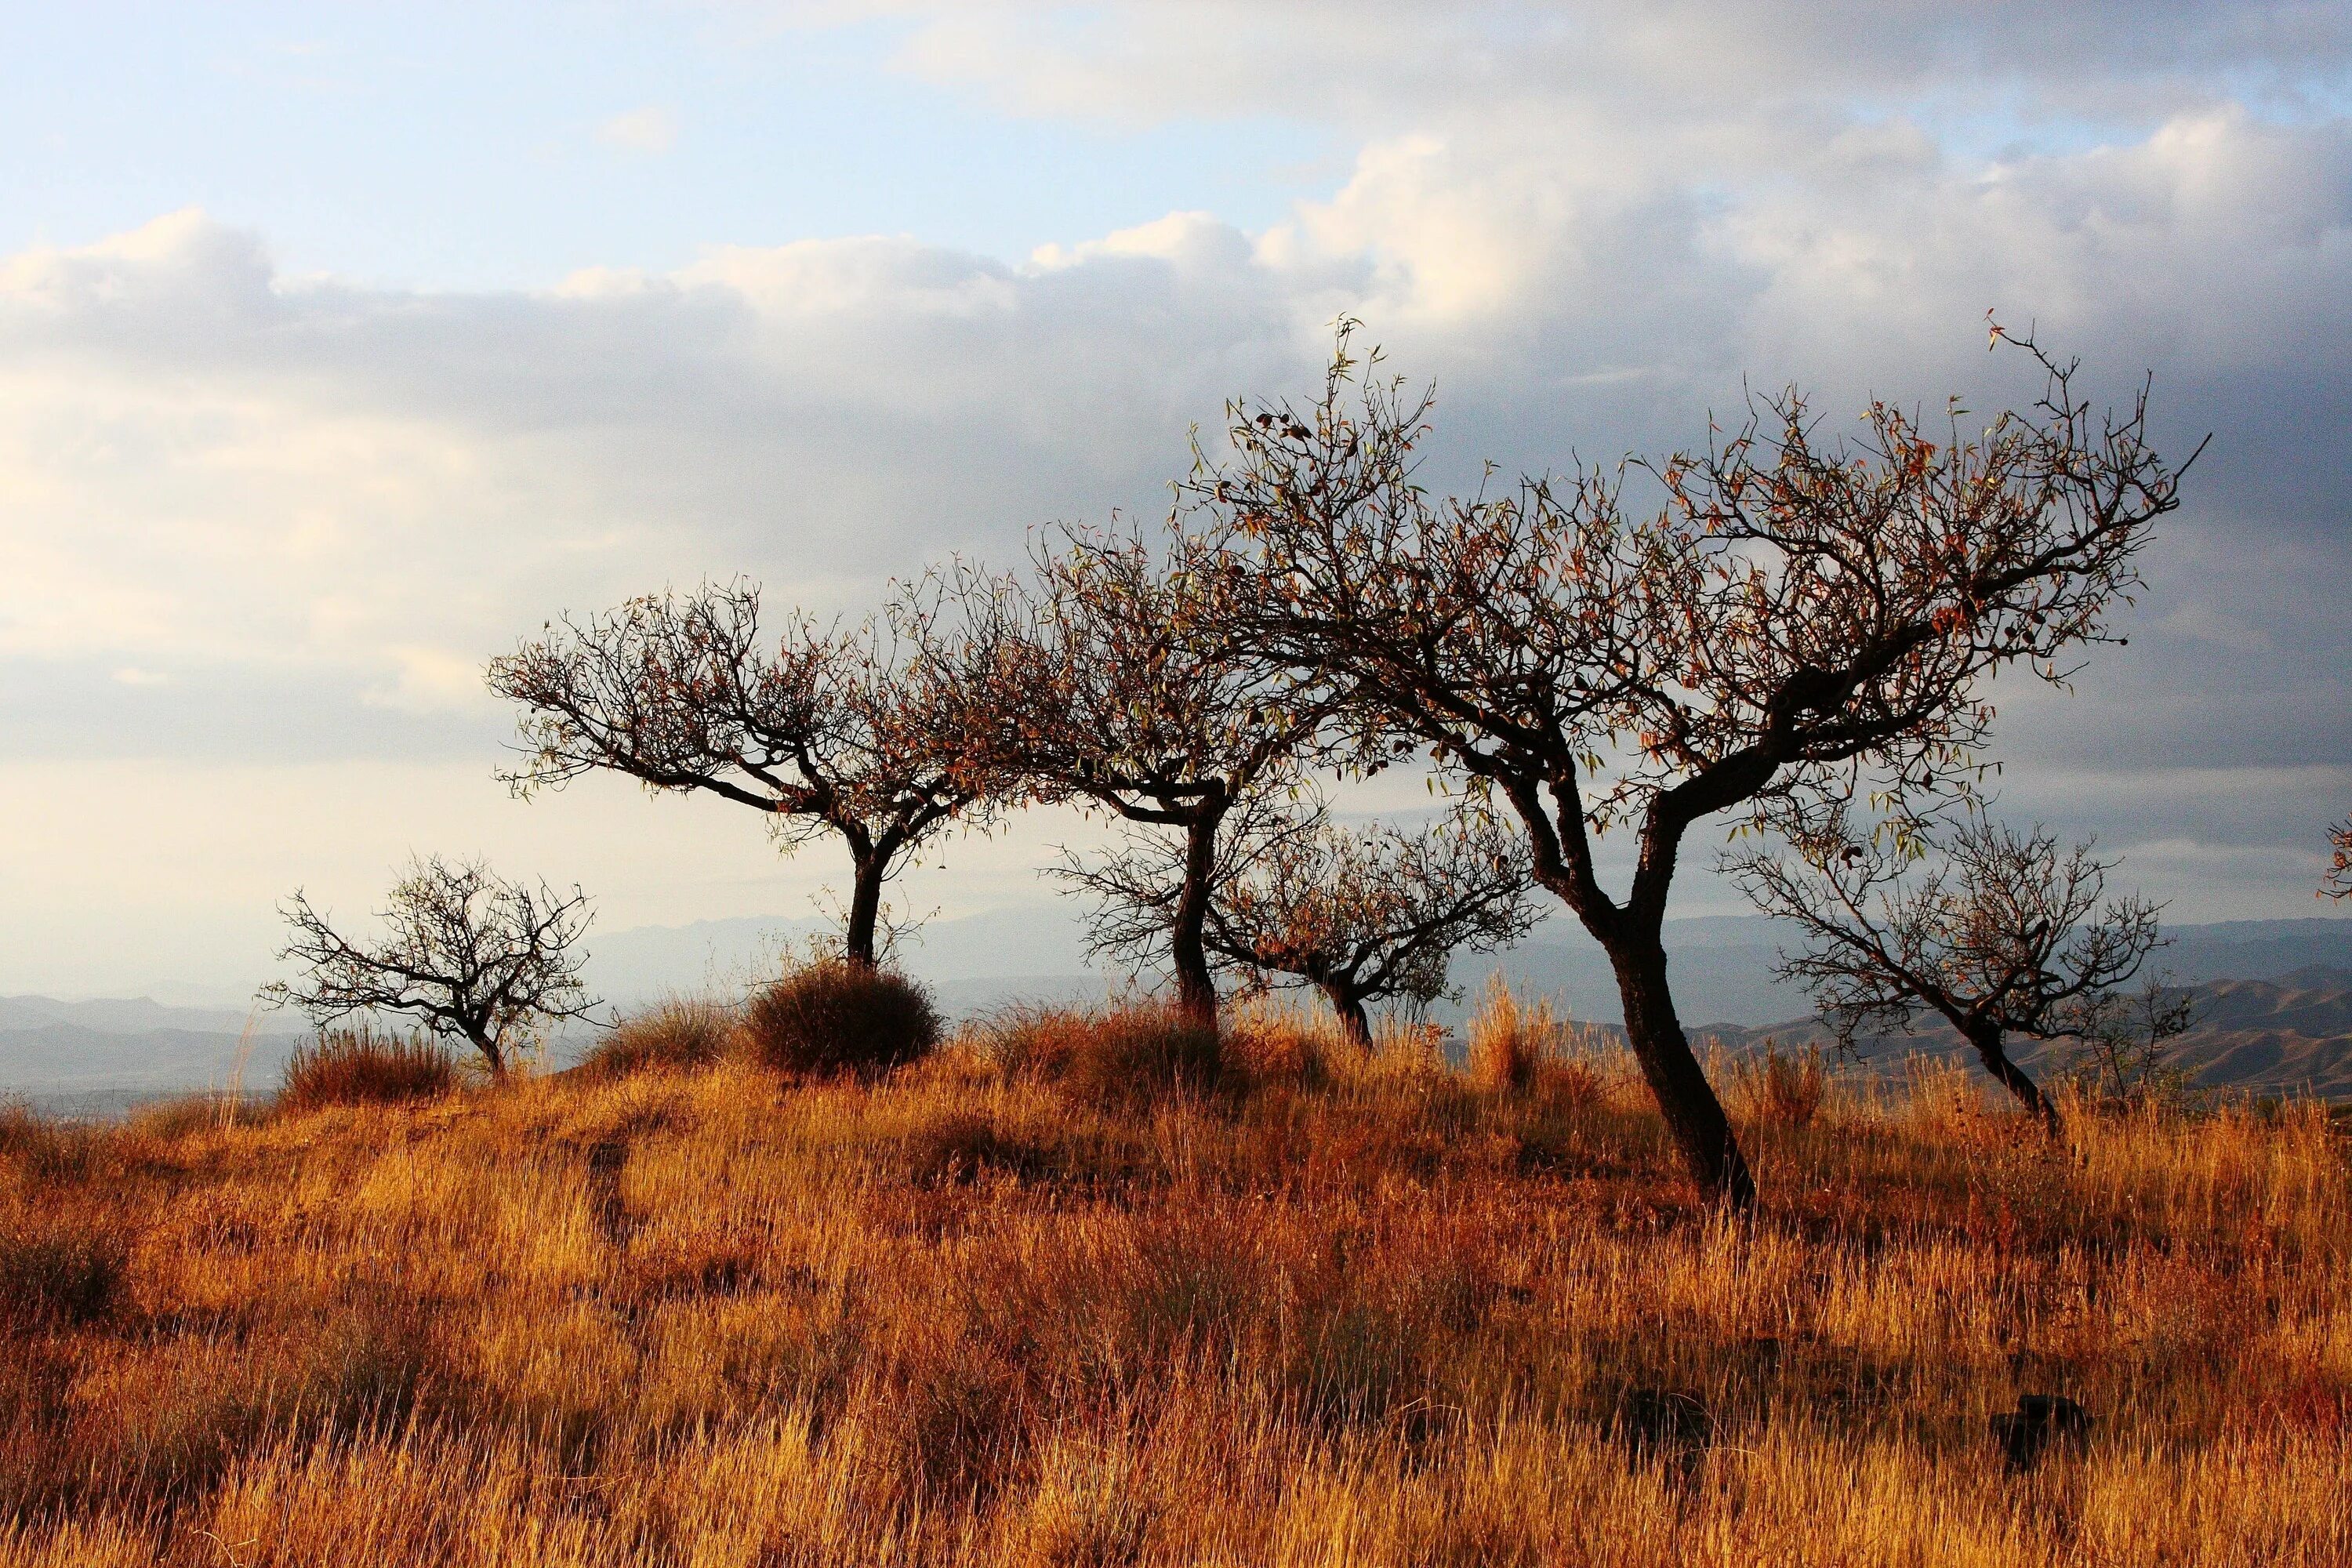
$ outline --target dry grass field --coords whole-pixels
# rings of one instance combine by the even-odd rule
[[[228,1123],[202,1105],[110,1130],[0,1121],[0,1564],[2340,1564],[2352,1561],[2352,1181],[2345,1139],[2318,1108],[2076,1120],[2063,1149],[1949,1076],[1885,1094],[1788,1070],[1738,1076],[1734,1099],[1766,1191],[1755,1220],[1712,1215],[1681,1177],[1626,1064],[1602,1057],[1530,1060],[1489,1036],[1467,1075],[1408,1037],[1361,1061],[1279,1016],[1243,1017],[1216,1058],[1150,1016],[1012,1018],[877,1080],[795,1081],[715,1048],[709,1012],[645,1021],[610,1068]],[[1989,1427],[2022,1394],[2067,1394],[2095,1417],[2085,1439],[2012,1468]]]

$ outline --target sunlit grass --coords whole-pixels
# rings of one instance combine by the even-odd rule
[[[2346,1143],[2316,1107],[2105,1121],[2078,1107],[2065,1148],[1941,1072],[1895,1089],[1754,1074],[1732,1096],[1767,1194],[1752,1222],[1712,1215],[1683,1179],[1625,1060],[1554,1053],[1474,1080],[1408,1031],[1365,1057],[1301,1019],[1262,1009],[1213,1052],[1145,1018],[1007,1017],[879,1080],[789,1081],[735,1058],[541,1079],[405,1103],[343,1105],[236,1124],[194,1117],[94,1133],[16,1118],[0,1129],[0,1565],[43,1563],[2333,1563],[2352,1560],[2352,1246]],[[2097,1417],[2088,1444],[2011,1474],[1987,1426],[2023,1392],[2069,1394]]]

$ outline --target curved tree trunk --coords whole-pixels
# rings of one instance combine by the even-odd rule
[[[1675,1012],[1666,979],[1666,956],[1661,937],[1650,932],[1625,932],[1607,949],[1619,984],[1628,1039],[1683,1160],[1705,1193],[1737,1212],[1753,1209],[1757,1196],[1753,1177],[1725,1112],[1690,1047]]]
[[[1171,938],[1171,965],[1176,980],[1178,1006],[1188,1017],[1213,1024],[1217,1014],[1217,995],[1203,935],[1211,901],[1215,841],[1223,812],[1205,809],[1187,825],[1184,875],[1172,921]]]
[[[495,1080],[502,1080],[507,1075],[507,1066],[501,1047],[496,1037],[480,1029],[468,1027],[466,1032],[469,1041],[484,1058],[490,1077]]]
[[[1964,1031],[1987,1071],[2008,1090],[2055,1136],[2062,1131],[2062,1121],[2055,1104],[2006,1053],[2003,1031],[1998,1026],[1978,1025]]]
[[[1320,990],[1338,1016],[1343,1035],[1349,1041],[1367,1052],[1371,1048],[1372,1040],[1368,1014],[1361,994],[1354,987],[1340,980],[1328,979],[1318,983]]]

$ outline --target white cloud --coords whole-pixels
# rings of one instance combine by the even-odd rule
[[[675,115],[667,108],[650,104],[617,115],[603,122],[595,132],[598,141],[608,146],[634,153],[658,155],[671,152],[677,142],[678,128]]]
[[[716,248],[675,272],[589,268],[538,292],[431,294],[280,275],[261,237],[188,211],[88,247],[34,247],[0,261],[0,676],[16,769],[218,743],[355,768],[425,751],[482,778],[505,725],[473,684],[481,662],[546,617],[669,583],[747,571],[813,606],[849,607],[950,550],[1005,558],[1032,522],[1162,506],[1188,431],[1236,393],[1305,387],[1336,314],[1358,311],[1406,374],[1439,376],[1445,473],[1484,455],[1529,468],[1696,439],[1748,378],[1823,382],[1827,414],[1863,394],[2014,395],[1978,323],[1986,306],[2033,320],[2111,393],[2153,365],[2167,439],[2219,438],[2149,571],[2158,586],[2134,661],[2110,655],[2073,705],[2010,699],[2024,758],[2113,777],[2150,746],[2179,765],[2297,767],[2352,739],[2345,654],[2352,374],[2338,348],[2352,296],[2352,131],[2311,112],[2260,114],[2198,85],[2188,38],[2289,96],[2342,57],[2340,27],[2274,6],[2201,9],[2136,25],[2111,58],[2076,7],[1815,9],[1374,5],[1173,6],[1136,2],[1075,28],[1030,5],[898,6],[917,68],[971,79],[1037,111],[1319,115],[1351,139],[1349,177],[1258,234],[1189,211],[1007,264],[892,236]],[[2036,95],[2073,78],[2109,117],[2092,133],[1991,157],[1957,143],[1937,81]],[[485,819],[433,789],[353,824],[350,852],[373,868]],[[222,785],[210,804],[258,834],[278,785]],[[61,843],[101,834],[97,797],[54,808]],[[2248,773],[2242,787],[2303,809],[2311,790]],[[635,920],[677,914],[615,869]],[[551,802],[532,820],[619,831]],[[47,884],[14,889],[27,909],[65,896]]]

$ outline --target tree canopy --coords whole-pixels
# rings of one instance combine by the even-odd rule
[[[1318,398],[1233,405],[1223,451],[1201,447],[1183,490],[1226,574],[1244,647],[1351,722],[1361,748],[1427,746],[1442,767],[1517,814],[1536,879],[1567,904],[1612,957],[1632,1045],[1689,1167],[1704,1186],[1738,1205],[1752,1201],[1753,1178],[1673,1006],[1661,927],[1685,835],[1712,816],[1759,823],[1769,807],[1811,814],[1867,790],[1895,803],[1948,792],[1978,765],[1994,718],[1987,678],[2012,664],[2060,681],[2134,587],[2153,521],[2178,506],[2180,471],[2148,443],[2146,386],[2121,414],[2095,415],[2074,389],[2075,368],[1999,331],[2043,374],[2039,400],[1976,426],[1956,403],[1937,433],[1892,403],[1870,403],[1853,438],[1828,437],[1800,392],[1757,400],[1743,426],[1693,452],[1439,499],[1416,479],[1433,402],[1355,354],[1346,326]],[[1622,893],[1605,888],[1595,840],[1619,827],[1634,833],[1636,859]],[[1654,481],[1654,510],[1628,504],[1628,479]]]
[[[1734,862],[1734,876],[1761,909],[1797,926],[1807,941],[1804,950],[1783,960],[1780,973],[1808,988],[1843,1047],[1870,1032],[1907,1033],[1922,1009],[1939,1015],[1975,1049],[1986,1070],[2029,1110],[2055,1128],[2057,1103],[2007,1054],[2009,1037],[2086,1041],[2115,1047],[2121,992],[2160,945],[2158,906],[2137,896],[2108,897],[2105,880],[2116,863],[2096,858],[2088,842],[2065,847],[2041,826],[2024,833],[1993,820],[1972,802],[1956,826],[1919,846],[1904,834],[1854,833],[1844,810],[1834,810],[1796,841],[1794,859],[1751,854]]]
[[[437,856],[413,861],[378,915],[384,933],[373,942],[344,937],[299,889],[281,910],[293,932],[280,957],[306,966],[300,977],[266,986],[264,994],[324,1025],[356,1014],[399,1013],[415,1016],[436,1036],[465,1041],[480,1053],[492,1075],[502,1075],[518,1048],[535,1041],[545,1026],[564,1019],[586,1018],[600,1005],[581,982],[579,943],[593,918],[585,895],[576,887],[566,893],[503,879],[478,860],[450,864]]]
[[[991,650],[934,634],[930,619],[914,612],[840,627],[795,613],[776,632],[762,631],[759,588],[740,581],[642,597],[582,621],[566,616],[489,667],[490,688],[520,705],[522,762],[504,775],[524,795],[600,770],[625,773],[656,791],[704,792],[762,813],[787,851],[818,836],[838,836],[850,854],[853,876],[843,935],[847,959],[869,969],[877,961],[884,887],[950,822],[984,814],[997,781],[970,743],[976,728],[954,704],[991,700]]]
[[[1214,1013],[1217,994],[1204,933],[1221,867],[1220,837],[1227,819],[1247,800],[1277,795],[1297,782],[1303,753],[1317,742],[1320,713],[1284,698],[1286,683],[1280,672],[1237,655],[1224,576],[1196,538],[1177,530],[1156,533],[1121,524],[1107,530],[1057,529],[1038,538],[1031,584],[968,575],[962,591],[971,612],[1004,629],[983,640],[1017,649],[1018,676],[999,684],[1002,699],[985,722],[991,769],[1023,782],[1029,799],[1084,804],[1171,837],[1163,933],[1181,1005],[1200,1016]]]
[[[1379,823],[1342,828],[1318,802],[1304,811],[1281,799],[1246,805],[1222,839],[1203,938],[1212,961],[1254,989],[1312,985],[1329,1002],[1349,1038],[1367,1046],[1371,1039],[1368,1005],[1391,998],[1417,1010],[1448,994],[1448,964],[1456,950],[1505,947],[1526,934],[1533,921],[1525,851],[1518,838],[1482,812],[1460,812],[1419,832]],[[1181,881],[1181,847],[1162,837],[1134,833],[1108,853],[1069,858],[1061,873],[1098,897],[1103,910],[1093,934],[1097,949],[1133,956],[1156,947],[1172,917]]]

